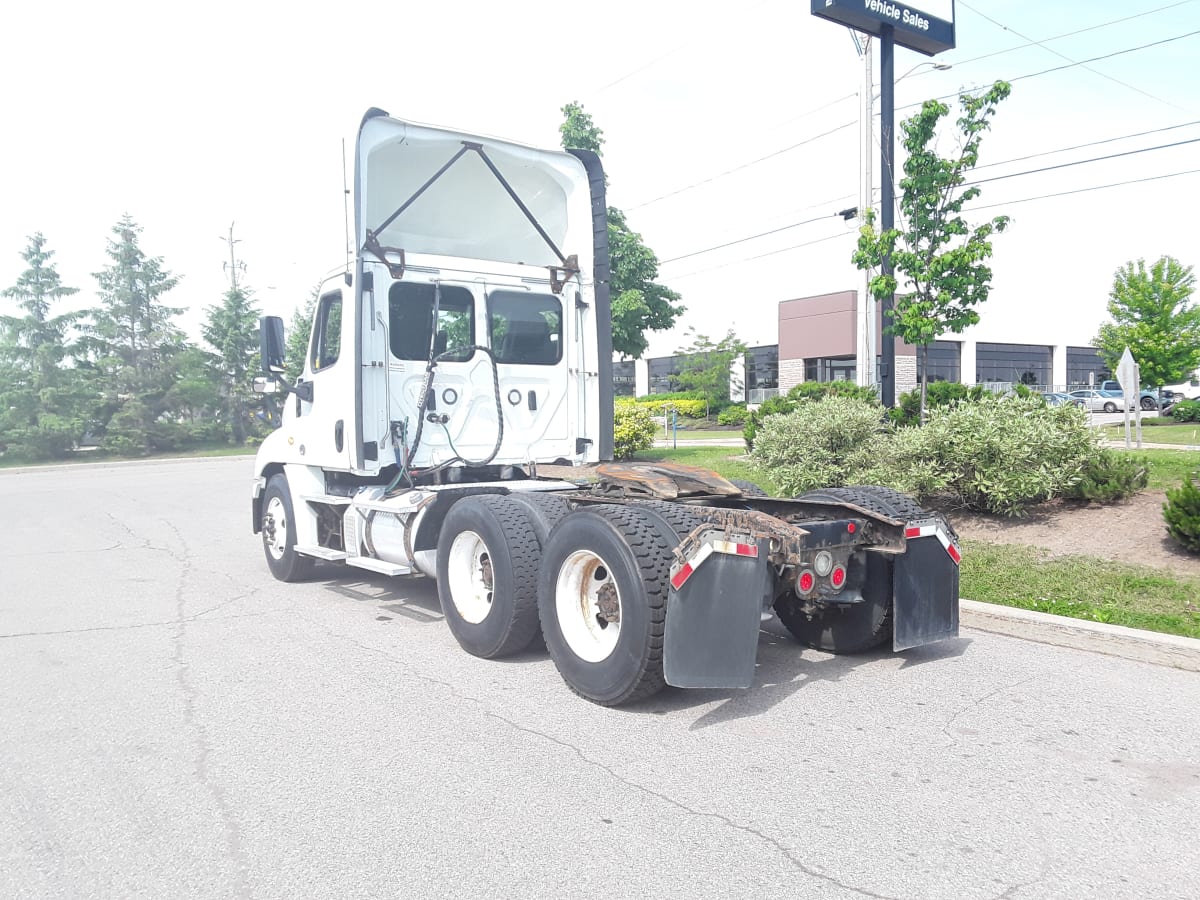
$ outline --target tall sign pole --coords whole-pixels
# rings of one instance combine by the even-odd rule
[[[873,134],[874,108],[873,48],[871,36],[867,36],[858,43],[864,64],[864,82],[862,90],[861,127],[861,161],[862,173],[859,202],[860,223],[865,225],[868,211],[874,206],[873,171],[872,158],[875,152]],[[871,271],[865,268],[862,272],[862,292],[858,307],[858,385],[872,387],[878,383],[878,373],[876,365],[877,343],[876,338],[876,302],[870,290]]]
[[[813,15],[880,38],[881,173],[880,227],[884,232],[894,227],[895,192],[894,77],[894,49],[897,44],[928,56],[955,48],[954,0],[913,0],[912,4],[896,0],[811,0],[811,11]],[[883,334],[879,374],[882,401],[886,407],[894,407],[896,396],[895,337]],[[884,328],[890,323],[889,311],[893,308],[894,295],[888,295],[880,304]],[[893,273],[890,259],[885,259],[882,266],[884,275]],[[868,83],[866,93],[871,94],[872,86]]]
[[[884,25],[881,30],[880,70],[881,132],[880,137],[881,157],[881,174],[880,227],[883,232],[894,228],[894,188],[894,26]],[[881,400],[886,408],[894,408],[896,399],[895,356],[895,338],[886,331],[894,301],[894,294],[889,293],[880,304],[882,320],[882,347],[880,372]],[[894,274],[890,257],[885,257],[882,268],[884,276]]]

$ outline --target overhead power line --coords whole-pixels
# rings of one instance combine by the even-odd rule
[[[1135,149],[1112,154],[1079,160],[1012,173],[999,175],[964,183],[964,187],[992,182],[1009,178],[1051,171],[1101,161],[1200,142],[1200,138],[1193,138],[1176,142]]]
[[[999,202],[982,206],[972,206],[971,211],[981,211],[987,209],[1009,206],[1039,200],[1060,197],[1123,186],[1150,182],[1200,173],[1200,168],[1172,173],[1093,186],[1072,190],[1045,194],[1009,201]]]
[[[1200,124],[1200,120],[1194,120],[1190,122],[1134,133],[1112,137],[1066,147],[1043,151],[1023,156],[976,166],[975,171],[982,169],[1003,165],[1068,151],[1086,148],[1138,137],[1161,133]]]
[[[836,239],[856,235],[855,231],[843,231],[838,233],[787,247],[781,248],[756,255],[704,268],[676,276],[670,276],[668,280],[676,281],[735,265],[757,260],[771,256]]]
[[[1119,24],[1196,2],[1198,0],[1180,0],[1174,3],[1148,10],[1039,40],[1031,39],[1013,32],[1024,39],[1026,43],[962,60],[953,60],[953,66],[957,68],[971,63],[1035,46],[1044,46],[1045,44]],[[922,77],[931,73],[932,69],[915,73],[912,77]]]
[[[1048,52],[1074,65],[1079,65],[1091,73],[1124,87],[1153,100],[1185,111],[1192,112],[1188,109],[1091,67],[1086,64],[1092,60],[1078,61],[1052,48],[1046,46],[1046,42],[1034,40],[973,7],[968,3],[962,2],[962,6],[1000,28],[1037,45]]]
[[[856,125],[859,121],[855,119],[797,143],[690,184],[681,187],[662,195],[625,208],[630,211],[643,208],[710,183],[831,135],[837,132]],[[1100,56],[1005,79],[1011,83],[1061,71],[1093,62],[1147,49],[1191,37],[1200,34],[1200,29],[1145,44],[1116,51]],[[969,88],[935,98],[939,100],[954,99],[975,89]],[[920,107],[924,101],[898,106],[898,110]]]

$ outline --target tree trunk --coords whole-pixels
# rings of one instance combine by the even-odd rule
[[[918,376],[920,380],[921,390],[919,412],[919,423],[924,426],[926,419],[927,393],[927,360],[928,344],[923,344],[920,348],[919,360],[920,358]]]

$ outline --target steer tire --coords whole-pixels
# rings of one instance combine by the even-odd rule
[[[540,544],[526,509],[501,494],[466,497],[453,505],[443,521],[437,548],[437,587],[442,610],[452,634],[467,653],[483,658],[497,658],[521,652],[533,641],[539,629],[536,584],[541,555]]]
[[[273,577],[284,582],[297,582],[310,577],[315,566],[315,559],[296,553],[296,532],[293,505],[286,477],[282,474],[275,474],[269,480],[262,500],[263,520],[262,537],[266,560]]]
[[[571,512],[555,527],[543,552],[541,573],[538,579],[538,604],[543,635],[551,658],[567,685],[580,696],[605,707],[640,701],[664,688],[663,648],[672,546],[662,520],[647,511],[622,506],[599,505]],[[602,596],[605,590],[611,604],[615,590],[617,620],[603,620],[591,595]]]

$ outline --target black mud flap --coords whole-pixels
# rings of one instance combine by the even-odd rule
[[[932,525],[921,530],[933,533],[907,539],[907,551],[895,558],[893,585],[893,607],[894,625],[893,650],[898,651],[957,636],[959,632],[959,566],[953,555],[959,552],[940,525]]]
[[[669,685],[688,688],[749,688],[754,680],[759,633],[763,612],[772,588],[772,572],[766,557],[769,548],[766,541],[761,541],[756,558],[715,552],[705,559],[678,589],[671,589],[668,599],[664,647],[664,676]]]

